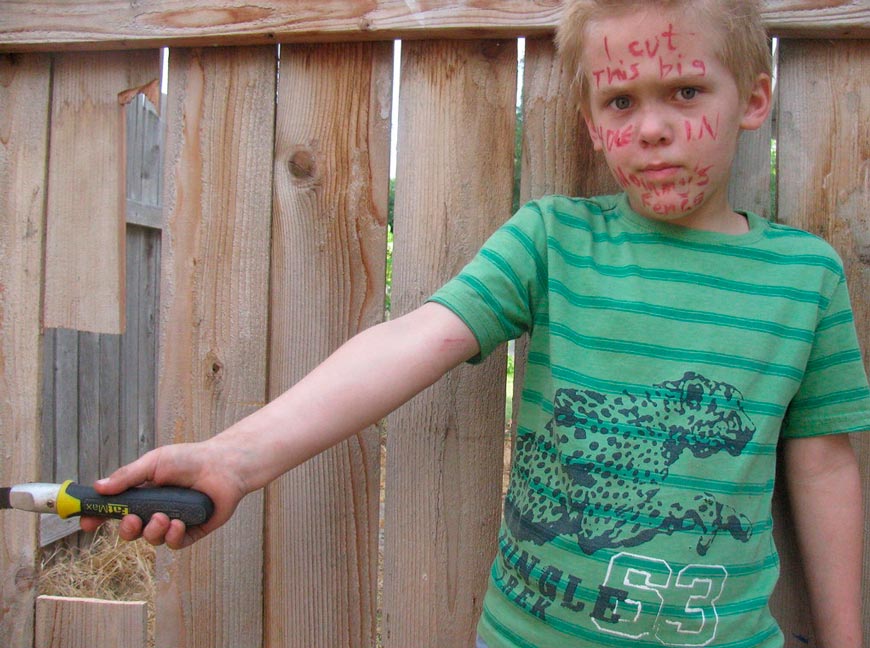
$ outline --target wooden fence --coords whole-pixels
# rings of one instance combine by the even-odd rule
[[[47,326],[119,334],[123,328],[123,125],[117,96],[159,76],[157,46],[170,46],[164,183],[157,431],[159,444],[210,437],[284,390],[351,334],[383,318],[393,38],[405,38],[402,50],[392,308],[405,313],[457,270],[510,212],[518,36],[525,36],[522,199],[551,192],[596,194],[614,187],[565,98],[567,82],[549,40],[558,12],[558,2],[276,2],[82,2],[0,4],[0,116],[0,482],[36,479],[42,462],[39,445],[42,329]],[[379,463],[379,429],[370,429],[247,498],[228,526],[185,552],[158,554],[157,645],[161,647],[371,647],[380,633],[384,646],[470,647],[495,540],[500,501],[505,355],[502,350],[480,368],[460,368],[387,419],[386,465]],[[870,90],[870,12],[864,2],[770,0],[766,18],[773,34],[781,37],[775,131],[756,133],[742,141],[734,198],[737,205],[769,215],[770,140],[777,138],[777,218],[826,235],[845,259],[862,345],[870,351]],[[83,616],[77,605],[55,605],[34,617],[38,541],[34,516],[6,513],[0,519],[0,633],[9,646],[64,645],[33,625],[70,608],[67,629]],[[784,578],[773,603],[791,646],[813,641],[799,566],[782,502],[777,501]],[[868,488],[870,439],[855,436]],[[384,513],[379,513],[381,474],[386,482]],[[383,523],[383,562],[377,551]]]

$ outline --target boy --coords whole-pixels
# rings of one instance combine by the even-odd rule
[[[779,570],[771,535],[770,502],[778,441],[783,437],[786,468],[821,646],[860,648],[862,497],[856,459],[845,433],[867,427],[870,399],[840,262],[830,247],[814,237],[729,208],[727,184],[740,130],[759,128],[771,108],[771,82],[767,43],[755,2],[726,0],[576,0],[567,9],[557,39],[568,64],[578,69],[584,120],[625,193],[590,199],[548,197],[529,204],[495,234],[463,272],[415,312],[360,333],[277,400],[206,443],[158,448],[97,486],[106,494],[145,482],[182,484],[208,492],[216,502],[216,516],[201,528],[188,529],[157,515],[143,528],[137,517],[123,520],[121,534],[179,548],[222,525],[245,494],[379,419],[463,361],[477,361],[502,342],[530,331],[529,357],[511,483],[479,632],[486,646],[783,646],[783,636],[766,607]]]

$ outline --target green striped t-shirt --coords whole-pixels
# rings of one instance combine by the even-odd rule
[[[482,358],[501,342],[529,332],[528,362],[519,413],[516,452],[500,535],[478,632],[491,648],[516,647],[704,646],[762,648],[783,646],[783,635],[768,610],[768,599],[779,573],[770,512],[778,439],[864,430],[870,420],[870,398],[840,260],[830,246],[815,236],[746,213],[751,231],[737,236],[688,229],[644,219],[631,210],[624,195],[585,199],[552,196],[530,203],[494,234],[468,266],[431,298],[460,315],[478,339]]]

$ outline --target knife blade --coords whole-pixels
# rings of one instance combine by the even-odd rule
[[[204,493],[191,489],[175,487],[133,488],[116,495],[106,496],[100,495],[91,487],[81,485],[69,480],[61,484],[35,483],[22,484],[0,489],[0,509],[16,509],[26,511],[55,514],[64,519],[72,516],[87,515],[119,519],[128,514],[137,515],[146,522],[157,512],[165,513],[170,519],[180,519],[187,526],[196,526],[204,523],[212,515],[214,508],[212,500]]]

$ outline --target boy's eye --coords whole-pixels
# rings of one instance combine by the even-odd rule
[[[609,104],[618,110],[625,110],[631,107],[631,100],[627,97],[621,96],[613,99]]]
[[[687,101],[694,99],[698,94],[698,89],[693,87],[686,87],[682,88],[678,91],[678,95],[680,99]]]

